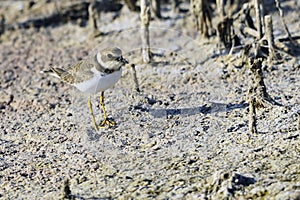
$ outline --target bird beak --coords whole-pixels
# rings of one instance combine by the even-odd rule
[[[128,64],[129,62],[121,56],[117,58],[117,61],[122,62],[124,64]]]

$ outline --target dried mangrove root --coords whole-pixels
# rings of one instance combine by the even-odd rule
[[[250,97],[249,104],[249,128],[250,134],[256,134],[258,133],[257,129],[256,112],[256,100],[253,96],[251,99]]]
[[[142,54],[143,62],[145,63],[149,63],[151,58],[150,57],[150,45],[149,32],[149,28],[151,16],[150,9],[150,4],[149,0],[141,0],[141,11],[140,15],[141,21],[141,30],[142,48]]]
[[[191,12],[194,18],[195,18],[197,31],[199,32],[199,34],[206,38],[207,38],[214,32],[215,32],[212,25],[212,18],[213,12],[211,8],[208,0],[191,0],[190,7]]]
[[[258,59],[254,59],[250,61],[250,69],[254,76],[254,86],[250,88],[249,93],[256,98],[256,104],[255,102],[256,107],[266,107],[264,106],[268,103],[272,105],[276,105],[280,106],[282,105],[278,103],[274,100],[271,97],[267,92],[267,89],[264,82],[262,67],[262,59],[260,58]]]

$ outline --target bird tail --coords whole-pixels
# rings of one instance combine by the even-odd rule
[[[62,69],[60,68],[54,68],[52,67],[48,70],[41,71],[41,73],[46,74],[48,74],[58,78],[61,78],[62,74],[66,72]]]

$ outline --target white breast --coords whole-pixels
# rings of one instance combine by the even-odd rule
[[[97,92],[104,91],[111,87],[120,79],[122,72],[122,70],[116,71],[110,74],[104,74],[100,72],[95,69],[92,69],[93,73],[94,71],[94,76],[90,79],[80,83],[73,84],[76,88],[85,93],[92,94],[99,93]]]

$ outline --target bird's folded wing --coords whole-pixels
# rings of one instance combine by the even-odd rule
[[[94,75],[92,71],[90,70],[94,67],[93,66],[88,60],[83,60],[73,65],[65,71],[65,73],[60,77],[65,81],[71,83],[69,84],[79,83],[89,79],[93,77]]]

